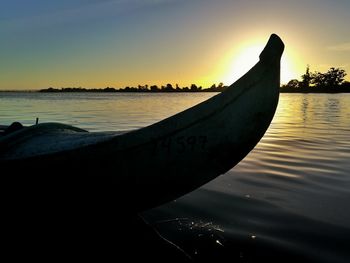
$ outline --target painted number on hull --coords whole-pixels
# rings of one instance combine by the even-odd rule
[[[174,137],[176,138],[168,137],[154,142],[153,155],[160,154],[164,154],[164,153],[168,154],[172,153],[172,154],[176,153],[181,154],[181,153],[198,151],[204,150],[206,146],[207,142],[207,136],[182,136],[178,137]]]

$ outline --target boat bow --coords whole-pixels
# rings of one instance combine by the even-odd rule
[[[252,69],[221,93],[193,107],[152,125],[124,134],[90,133],[64,125],[52,124],[40,124],[17,132],[0,141],[0,165],[12,171],[33,171],[33,175],[26,177],[25,181],[29,183],[33,181],[42,186],[54,188],[70,186],[75,189],[91,189],[105,197],[108,191],[108,197],[114,205],[126,207],[132,211],[138,212],[175,199],[197,188],[231,169],[251,151],[263,136],[272,120],[278,103],[280,80],[280,61],[284,46],[279,37],[273,34],[260,55],[260,60]],[[38,145],[38,141],[42,142],[45,146]]]

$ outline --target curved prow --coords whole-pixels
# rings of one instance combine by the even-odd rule
[[[281,57],[284,50],[284,44],[278,35],[274,34],[272,34],[269,39],[265,47],[261,53],[259,57],[261,62],[262,61],[271,60],[275,60],[279,61]]]
[[[42,185],[59,188],[65,188],[69,185],[78,186],[73,189],[81,189],[83,184],[87,185],[86,189],[95,189],[97,200],[102,201],[98,194],[107,192],[112,196],[107,199],[114,201],[113,205],[126,207],[133,212],[138,212],[175,199],[199,187],[226,172],[242,160],[255,146],[263,136],[271,123],[278,103],[280,82],[280,59],[285,46],[277,35],[272,34],[266,46],[260,54],[260,61],[243,76],[224,91],[201,103],[152,125],[125,134],[89,133],[61,125],[41,124],[15,132],[0,141],[0,166],[4,169],[22,170],[29,174],[34,174]],[[101,191],[96,191],[99,184]],[[50,171],[49,177],[46,171]],[[26,180],[32,180],[31,176]]]

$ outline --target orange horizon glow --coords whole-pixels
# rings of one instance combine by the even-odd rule
[[[242,76],[259,61],[259,56],[265,46],[266,43],[262,42],[253,41],[247,42],[251,44],[239,47],[233,51],[225,58],[221,68],[223,83],[228,84],[228,85],[232,83]],[[292,79],[299,79],[305,70],[306,66],[302,63],[298,62],[297,57],[296,60],[288,49],[286,49],[283,54],[281,60],[281,84],[286,84]]]

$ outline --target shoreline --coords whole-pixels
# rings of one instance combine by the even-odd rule
[[[55,88],[51,87],[42,89],[4,90],[0,90],[0,93],[20,92],[25,93],[194,93],[223,92],[230,86],[226,86],[221,83],[217,86],[214,85],[208,88],[202,88],[200,85],[199,87],[194,84],[190,87],[178,87],[174,88],[169,83],[169,86],[163,86],[160,88],[156,86],[142,86],[134,87],[116,88],[111,87],[101,88],[93,88],[73,87],[69,87]],[[285,85],[281,85],[279,89],[279,93],[292,93],[309,94],[307,93],[316,94],[323,94],[346,93],[350,93],[350,84],[347,82],[342,85],[338,86],[326,87],[306,87],[300,88],[292,87],[285,87]]]

